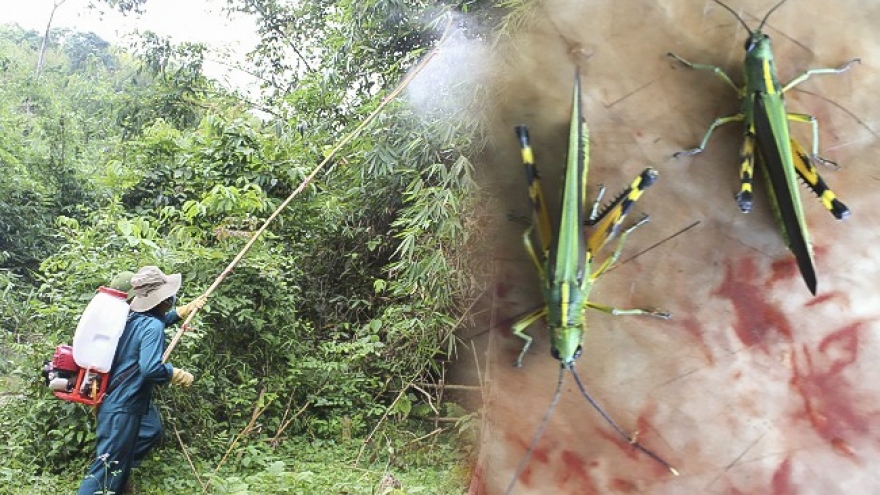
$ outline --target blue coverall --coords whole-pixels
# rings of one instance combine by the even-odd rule
[[[172,378],[173,366],[161,363],[164,350],[164,328],[178,321],[179,317],[175,310],[170,310],[162,320],[149,313],[132,312],[118,343],[110,375],[110,385],[114,389],[104,397],[97,414],[97,455],[76,495],[91,495],[108,492],[121,494],[132,468],[138,465],[162,437],[162,426],[158,411],[151,403],[153,386],[166,383]],[[125,373],[131,367],[137,367],[137,372]],[[119,376],[124,376],[121,382],[115,383]]]

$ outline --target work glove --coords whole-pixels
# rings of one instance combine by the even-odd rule
[[[176,385],[184,387],[189,387],[192,383],[195,377],[190,373],[182,369],[174,368],[171,380],[171,384]]]
[[[207,295],[201,295],[192,301],[184,305],[177,307],[176,310],[177,313],[180,318],[184,319],[190,314],[194,311],[200,309],[206,304],[207,300]]]

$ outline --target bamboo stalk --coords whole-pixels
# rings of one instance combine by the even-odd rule
[[[179,431],[175,425],[173,425],[173,428],[178,441],[182,449],[182,451],[191,469],[195,476],[198,483],[202,486],[203,490],[207,490],[207,486],[205,482],[203,482],[187,450],[186,446],[183,441]]]
[[[481,390],[481,386],[471,385],[442,384],[421,383],[412,385],[417,385],[424,388],[443,389],[458,390]]]
[[[203,485],[203,493],[206,493],[217,473],[235,449],[241,438],[250,433],[257,421],[268,408],[271,404],[271,399],[264,407],[258,407],[267,390],[263,388],[254,404],[252,415],[248,423],[233,439],[226,452],[212,472],[206,484]]]

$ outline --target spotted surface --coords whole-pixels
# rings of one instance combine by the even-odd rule
[[[727,12],[709,2],[594,1],[546,0],[519,32],[497,46],[491,83],[490,148],[482,170],[485,188],[498,202],[497,234],[486,241],[492,264],[491,317],[484,377],[488,379],[482,440],[470,492],[482,495],[503,493],[551,399],[557,371],[542,325],[531,328],[536,339],[520,370],[511,366],[522,344],[510,335],[510,324],[542,303],[537,274],[521,245],[522,224],[506,220],[508,212],[529,216],[529,200],[512,127],[528,124],[551,215],[558,215],[558,190],[564,163],[571,67],[577,63],[583,76],[584,110],[591,131],[590,196],[601,181],[613,190],[650,164],[661,173],[656,185],[637,203],[633,215],[650,212],[652,221],[631,235],[620,266],[599,279],[590,297],[595,302],[623,307],[651,306],[671,310],[672,320],[612,316],[593,311],[587,315],[589,329],[577,368],[593,395],[626,430],[640,430],[639,440],[682,471],[677,478],[624,442],[590,409],[569,376],[557,409],[513,494],[797,494],[880,493],[880,478],[872,467],[880,458],[880,271],[876,210],[880,212],[880,170],[876,168],[880,115],[872,88],[880,87],[880,44],[880,6],[868,0],[846,0],[830,11],[817,0],[791,0],[774,14],[763,31],[773,37],[777,69],[784,83],[808,68],[836,66],[856,56],[864,61],[845,75],[817,76],[785,94],[789,111],[815,115],[820,123],[820,154],[841,164],[840,171],[820,167],[820,173],[853,212],[844,222],[836,221],[806,188],[801,194],[816,253],[818,296],[810,296],[771,216],[762,182],[755,183],[753,212],[743,215],[736,202],[742,132],[734,123],[719,130],[701,155],[673,160],[672,152],[696,146],[712,119],[738,111],[738,95],[712,75],[688,70],[664,56],[669,50],[695,61],[719,64],[739,83],[745,31]],[[751,25],[766,12],[769,2],[744,0],[733,5]],[[800,142],[810,142],[810,125],[791,123]],[[698,220],[698,226],[627,261]]]

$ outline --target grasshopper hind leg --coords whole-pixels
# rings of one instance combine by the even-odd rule
[[[809,154],[794,137],[790,141],[797,173],[804,182],[816,195],[833,216],[838,219],[843,219],[850,215],[850,211],[847,206],[840,201],[824,181],[816,169],[814,160],[836,169],[840,168],[836,162],[819,156],[818,151],[819,128],[817,119],[811,115],[796,113],[789,113],[785,116],[791,121],[810,124],[812,131],[812,148]]]
[[[635,203],[647,188],[654,184],[658,176],[658,172],[650,167],[643,170],[630,184],[627,188],[596,215],[592,215],[588,223],[596,229],[589,237],[587,244],[588,250],[593,256],[618,233],[627,215]],[[615,261],[613,255],[604,262],[591,276],[594,280]],[[647,221],[647,217],[625,231],[618,243],[618,247],[615,251],[618,255],[627,234],[636,227]]]
[[[750,213],[753,203],[753,195],[752,184],[754,173],[755,151],[756,139],[753,129],[747,129],[744,138],[740,154],[741,163],[740,174],[741,187],[739,193],[735,196],[740,209],[744,213]]]
[[[795,167],[798,174],[805,184],[820,200],[828,211],[838,220],[842,220],[850,216],[851,212],[847,206],[837,198],[835,194],[827,185],[817,170],[810,155],[796,140],[792,139],[791,143],[794,154]]]
[[[653,185],[658,176],[658,171],[649,167],[642,171],[630,185],[605,206],[601,208],[601,202],[606,191],[605,186],[600,184],[598,193],[590,214],[589,219],[585,222],[587,226],[608,225],[612,227],[607,237],[611,237],[616,233],[625,217],[629,212],[634,202],[638,200],[645,189]]]

